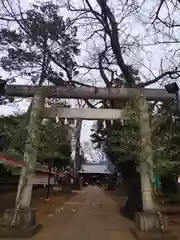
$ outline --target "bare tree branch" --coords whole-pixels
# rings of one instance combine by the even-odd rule
[[[173,71],[168,71],[163,73],[157,77],[156,77],[153,79],[144,83],[140,82],[142,83],[137,84],[137,87],[144,87],[148,86],[157,82],[165,77],[167,77],[167,76],[171,79],[176,79],[180,77],[180,70],[178,71],[179,70],[175,70]]]

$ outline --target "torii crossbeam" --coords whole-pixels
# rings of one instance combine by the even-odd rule
[[[118,109],[105,109],[81,108],[64,108],[53,106],[49,108],[44,108],[42,112],[42,117],[45,118],[54,118],[58,117],[61,119],[73,119],[92,120],[115,120],[122,119],[124,120],[129,118],[127,111]]]
[[[43,86],[42,91],[47,98],[56,98],[79,99],[86,99],[84,100],[93,99],[99,99],[114,100],[118,99],[123,100],[128,100],[133,99],[138,95],[143,94],[147,101],[170,101],[174,99],[175,98],[175,94],[170,94],[164,89],[141,88],[108,88],[86,87],[71,87],[47,86]],[[6,85],[6,90],[5,94],[9,96],[20,97],[33,97],[37,90],[37,86],[17,85]]]

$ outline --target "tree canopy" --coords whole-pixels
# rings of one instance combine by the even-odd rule
[[[31,8],[21,15],[21,19],[15,17],[16,24],[15,27],[2,27],[0,30],[0,49],[4,52],[0,59],[1,67],[5,72],[9,73],[7,78],[4,79],[10,82],[14,82],[21,78],[23,78],[35,84],[41,84],[46,81],[50,82],[57,85],[62,85],[67,84],[67,80],[72,80],[72,77],[77,74],[74,56],[78,55],[80,51],[79,48],[79,42],[76,37],[77,33],[77,29],[69,18],[63,18],[60,14],[60,10],[59,6],[54,4],[51,1],[39,4],[33,4]]]
[[[173,102],[168,104],[166,103],[157,105],[153,110],[149,104],[150,113],[150,117],[152,137],[152,144],[153,158],[155,166],[156,171],[160,174],[167,174],[171,172],[180,173],[180,165],[179,161],[180,153],[179,147],[180,135],[180,124],[179,119],[177,115],[176,108],[176,104]],[[110,122],[106,122],[106,124],[104,124],[100,121],[95,122],[92,131],[91,137],[92,141],[95,145],[95,147],[99,147],[104,141],[106,148],[107,154],[113,152],[115,157],[110,159],[115,162],[116,165],[125,161],[132,160],[138,163],[139,160],[140,144],[139,127],[138,118],[132,117],[127,121],[114,121],[110,126]],[[132,113],[132,104],[129,104],[125,109]],[[134,109],[133,112],[135,114]]]
[[[70,132],[70,126],[67,124],[62,124],[62,122],[58,122],[58,123],[54,120],[47,120],[41,125],[40,132],[40,138],[38,156],[38,161],[42,163],[47,163],[49,162],[55,166],[59,169],[66,166],[70,164],[71,157]],[[23,161],[23,157],[24,149],[26,141],[26,128],[21,129],[21,132],[16,135],[17,131],[21,128],[21,124],[26,116],[26,113],[21,115],[11,116],[5,116],[0,118],[0,127],[2,136],[6,136],[8,140],[8,144],[7,149],[4,150],[4,155],[5,155],[19,161]],[[3,154],[3,149],[2,152]]]
[[[166,103],[159,105],[156,110],[156,115],[155,113],[152,117],[152,138],[153,146],[154,160],[157,167],[161,173],[165,173],[167,174],[171,172],[175,172],[173,173],[178,174],[180,173],[180,162],[179,164],[180,152],[179,144],[180,138],[180,126],[179,117],[177,112],[176,105],[175,103],[165,104]]]

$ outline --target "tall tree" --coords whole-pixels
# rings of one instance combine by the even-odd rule
[[[162,178],[162,189],[165,194],[177,194],[178,188],[177,189],[178,177],[180,171],[179,156],[180,158],[179,144],[179,140],[180,136],[179,131],[180,126],[179,117],[177,117],[176,107],[174,103],[168,104],[167,103],[158,106],[156,110],[156,114],[154,114],[152,118],[153,126],[152,131],[153,129],[152,140],[153,144],[154,160],[156,167],[156,171]]]
[[[58,168],[64,167],[69,165],[71,152],[69,132],[70,128],[68,124],[65,125],[60,122],[58,124],[54,121],[49,120],[41,125],[40,132],[40,143],[39,147],[38,160],[42,163],[51,159],[54,160],[54,165]],[[9,139],[9,144],[5,150],[3,154],[9,157],[11,157],[15,160],[19,161],[23,161],[24,148],[26,140],[26,129],[22,129],[20,136],[14,138],[17,131],[20,127],[23,120],[26,114],[22,114],[24,115],[6,116],[0,118],[0,124],[1,134]]]
[[[70,164],[71,160],[71,151],[70,126],[66,124],[66,125],[62,124],[61,122],[57,122],[54,120],[49,119],[45,123],[41,125],[40,134],[40,138],[39,155],[38,159],[42,162],[46,161],[46,162],[50,161],[53,165],[60,169],[61,168],[66,166]]]
[[[34,4],[31,9],[24,12],[19,7],[19,17],[15,14],[11,5],[7,9],[8,1],[4,1],[4,8],[17,24],[8,26],[5,28],[1,28],[0,33],[0,47],[4,54],[0,57],[1,66],[5,71],[9,73],[6,80],[11,81],[15,81],[19,78],[28,80],[35,84],[41,84],[46,81],[59,85],[63,85],[67,84],[67,81],[72,81],[72,78],[78,73],[76,69],[74,57],[79,54],[79,43],[76,37],[77,29],[69,18],[63,18],[60,14],[60,10],[59,6],[49,2],[39,4]]]
[[[143,3],[139,2],[128,2],[124,0],[120,1],[113,1],[113,2],[104,0],[100,1],[83,0],[77,5],[75,1],[71,0],[67,0],[67,8],[76,15],[76,22],[81,26],[86,26],[84,38],[90,48],[92,47],[92,51],[87,53],[90,61],[80,66],[91,71],[98,70],[101,77],[107,87],[111,86],[115,78],[123,74],[124,83],[131,87],[135,86],[144,87],[162,80],[173,77],[179,72],[179,67],[178,63],[168,68],[162,67],[162,60],[158,68],[159,76],[149,66],[144,64],[142,60],[148,60],[143,57],[143,52],[147,52],[143,45],[145,43],[141,40],[146,39],[146,33],[143,32],[142,27],[142,23],[136,18],[138,13],[141,11]],[[133,63],[133,69],[137,67],[144,70],[139,74],[140,81],[135,83],[131,65]]]
[[[34,84],[40,86],[46,82],[50,82],[54,84],[64,86],[68,81],[72,83],[72,77],[78,74],[75,67],[74,57],[79,54],[79,43],[76,38],[77,29],[73,25],[69,18],[63,19],[59,13],[59,6],[48,2],[33,5],[31,9],[23,12],[19,4],[19,14],[15,13],[12,5],[9,0],[1,2],[4,8],[11,18],[13,23],[10,27],[2,28],[0,32],[0,45],[4,52],[4,54],[0,60],[2,68],[8,73],[8,81],[16,81],[17,77],[27,79]],[[38,126],[41,109],[33,105],[34,102],[40,105],[39,96],[34,95],[33,102],[29,109],[32,107],[32,111],[27,118],[27,122],[29,119],[29,124],[27,128],[27,136],[24,154],[24,160],[29,166],[22,168],[19,186],[17,196],[17,202],[16,207],[18,208],[20,199],[20,204],[22,208],[29,206],[31,198],[32,184],[29,183],[31,178],[33,177],[37,154],[38,136]]]

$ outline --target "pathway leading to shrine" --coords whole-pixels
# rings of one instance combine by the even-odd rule
[[[120,215],[119,210],[117,206],[111,198],[107,196],[103,189],[96,187],[90,186],[85,188],[81,191],[75,196],[65,203],[64,206],[56,209],[55,213],[49,216],[45,224],[43,229],[37,235],[32,238],[34,240],[94,240],[96,239],[101,240],[134,240],[130,230],[133,227],[134,223],[128,220]]]

